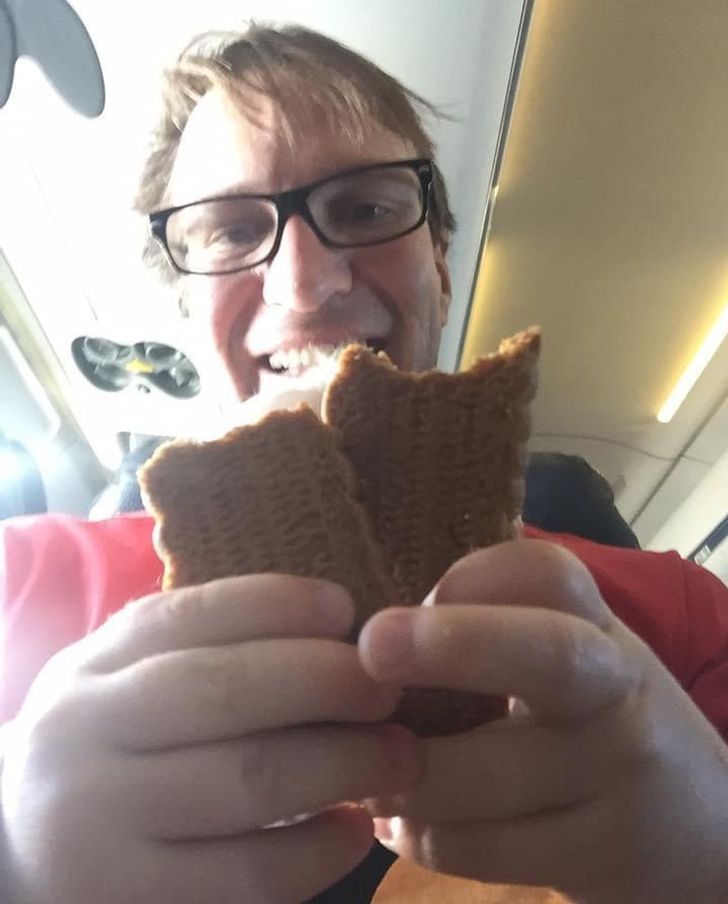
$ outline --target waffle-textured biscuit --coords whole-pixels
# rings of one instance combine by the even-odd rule
[[[218,441],[201,443],[173,441],[161,446],[139,474],[146,505],[157,520],[156,545],[165,565],[163,587],[169,589],[236,575],[270,572],[325,578],[347,587],[356,605],[358,626],[391,598],[394,592],[365,513],[355,498],[356,481],[350,464],[340,451],[335,433],[323,425],[308,407],[293,411],[275,411],[255,425],[237,428]]]
[[[530,427],[529,404],[535,394],[541,331],[533,328],[502,342],[497,353],[478,361],[469,371],[454,375],[437,372],[418,374],[399,372],[386,357],[354,345],[343,352],[338,372],[324,398],[324,419],[342,433],[344,450],[360,479],[360,497],[368,513],[401,605],[419,604],[453,563],[473,550],[514,538],[525,492],[524,473]],[[425,737],[463,731],[506,714],[506,699],[443,689],[406,689],[394,718]]]
[[[342,433],[344,451],[360,479],[360,495],[395,583],[399,604],[420,603],[447,569],[467,552],[515,537],[525,492],[524,473],[530,427],[529,404],[536,392],[536,368],[541,333],[533,328],[501,343],[499,351],[477,362],[469,371],[453,375],[434,371],[421,374],[399,372],[384,355],[376,356],[363,347],[351,346],[343,352],[339,369],[324,398],[324,420]]]

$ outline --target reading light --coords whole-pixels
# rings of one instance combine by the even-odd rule
[[[657,420],[662,423],[669,423],[704,370],[713,357],[728,334],[728,304],[719,316],[717,320],[706,336],[697,352],[677,382],[667,399],[657,413]]]

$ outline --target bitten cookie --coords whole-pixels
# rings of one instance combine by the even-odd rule
[[[514,538],[525,493],[524,473],[530,427],[529,405],[536,392],[540,331],[534,327],[502,342],[498,352],[478,361],[469,371],[453,375],[437,372],[417,374],[398,371],[387,358],[355,345],[343,351],[339,368],[323,399],[323,417],[342,437],[343,449],[359,477],[359,497],[367,512],[401,605],[419,604],[454,561],[474,550]],[[406,690],[394,718],[425,737],[463,731],[506,714],[506,699],[435,688]]]
[[[295,411],[275,411],[256,424],[235,429],[220,440],[200,443],[173,441],[162,445],[138,475],[146,505],[157,521],[157,549],[164,562],[164,590],[236,575],[271,572],[323,578],[343,584],[352,595],[357,611],[357,630],[370,615],[390,600],[395,593],[365,513],[355,496],[356,480],[351,464],[340,451],[337,436],[305,406]]]

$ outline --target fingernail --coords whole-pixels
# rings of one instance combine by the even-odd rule
[[[427,595],[423,601],[421,605],[424,607],[430,607],[434,605],[438,593],[439,585],[436,585]]]
[[[318,592],[316,596],[317,604],[327,624],[342,631],[348,630],[353,622],[354,614],[354,606],[350,595],[346,589],[338,584],[322,581]]]
[[[374,831],[377,839],[386,846],[392,846],[396,844],[401,831],[402,822],[401,817],[394,817],[390,818],[374,818]]]
[[[394,609],[382,614],[365,629],[365,640],[366,654],[370,664],[377,677],[384,680],[396,680],[407,676],[414,658],[414,613],[406,609]]]

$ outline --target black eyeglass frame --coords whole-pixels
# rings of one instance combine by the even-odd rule
[[[148,220],[151,235],[161,246],[172,267],[180,274],[217,276],[246,271],[272,260],[278,251],[286,224],[293,215],[300,215],[325,247],[337,248],[367,247],[389,242],[409,234],[419,228],[428,218],[430,203],[430,193],[433,183],[433,162],[425,157],[391,162],[370,164],[350,169],[311,183],[278,193],[266,194],[244,193],[211,197],[149,213]],[[323,185],[341,178],[373,170],[409,167],[418,176],[422,190],[422,213],[414,225],[392,236],[367,242],[341,243],[332,241],[321,232],[310,211],[307,201],[313,191]],[[175,261],[168,244],[167,233],[167,223],[171,216],[181,210],[216,201],[227,201],[236,199],[264,200],[273,203],[277,212],[277,231],[271,250],[260,261],[226,270],[202,271],[185,269]]]

